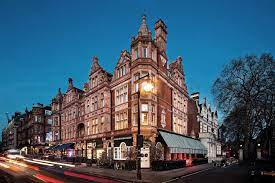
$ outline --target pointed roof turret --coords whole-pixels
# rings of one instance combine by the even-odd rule
[[[61,87],[60,89],[59,87],[58,92],[56,96],[57,101],[58,100],[62,98]]]
[[[69,78],[68,81],[68,91],[72,89],[73,89],[73,82],[72,78]]]
[[[144,15],[142,16],[142,20],[138,33],[139,31],[139,34],[143,35],[141,36],[145,36],[149,35],[149,32],[146,21],[146,15]]]
[[[206,106],[206,97],[204,97],[203,100],[202,104],[205,106]]]
[[[101,68],[101,66],[99,64],[98,58],[95,56],[92,58],[93,63],[92,64],[90,75],[97,71],[99,68]]]

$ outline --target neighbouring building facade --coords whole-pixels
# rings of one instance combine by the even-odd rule
[[[3,143],[2,150],[4,151],[10,149],[16,149],[18,145],[18,132],[17,130],[21,120],[21,114],[19,112],[15,112],[11,119],[8,119],[8,123],[7,127],[3,129],[2,134],[2,139]]]
[[[51,107],[53,111],[52,116],[53,121],[52,130],[52,140],[51,145],[56,145],[52,149],[63,150],[58,147],[69,147],[66,152],[71,155],[85,157],[89,159],[99,158],[104,151],[115,160],[126,160],[130,151],[134,150],[137,142],[138,106],[138,97],[137,92],[140,91],[140,96],[139,100],[140,112],[141,133],[143,136],[143,151],[149,153],[151,146],[161,149],[163,159],[183,159],[206,154],[207,150],[199,141],[188,136],[198,137],[199,126],[197,124],[196,117],[197,110],[196,105],[188,95],[185,80],[185,76],[181,57],[177,57],[174,61],[168,61],[166,50],[167,40],[167,28],[165,24],[162,20],[158,20],[155,24],[154,38],[146,23],[146,17],[143,16],[137,35],[132,38],[129,51],[125,50],[121,51],[116,66],[112,75],[102,68],[97,57],[93,58],[89,75],[88,76],[88,82],[84,84],[83,90],[73,86],[73,80],[70,78],[68,82],[68,89],[63,95],[59,89],[57,96],[53,98]],[[153,91],[146,93],[141,90],[143,82],[148,81],[153,84]],[[191,118],[196,124],[188,126]],[[149,74],[149,77],[142,80],[138,79]],[[73,143],[75,146],[69,146],[63,144]],[[192,116],[188,115],[188,110],[192,111]],[[188,108],[189,103],[193,107]]]
[[[43,105],[39,103],[34,105],[33,105],[31,110],[29,111],[26,109],[24,113],[16,112],[12,118],[8,123],[8,126],[2,132],[3,150],[15,149],[19,149],[24,154],[34,154],[43,153],[48,145],[49,141],[52,141],[51,129],[52,121],[51,107],[47,106],[43,106]]]
[[[222,155],[221,148],[221,144],[218,140],[218,127],[219,129],[218,122],[218,116],[217,111],[212,111],[210,104],[206,105],[206,98],[203,98],[202,103],[200,103],[199,98],[199,93],[194,93],[190,95],[192,96],[191,97],[195,102],[196,100],[198,110],[197,117],[197,118],[199,125],[199,138],[200,140],[208,150],[207,156],[209,162],[216,159],[217,156]]]

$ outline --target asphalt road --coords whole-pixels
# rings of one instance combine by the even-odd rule
[[[243,165],[234,165],[224,168],[216,168],[204,171],[198,172],[181,177],[178,179],[170,182],[177,183],[249,183],[248,179],[249,175],[247,166]]]
[[[6,159],[1,157],[0,160],[0,183],[40,183],[44,182],[53,183],[106,183],[115,183],[115,181],[104,178],[97,177],[78,173],[70,171],[65,168],[55,167],[57,166],[51,166],[41,165]]]

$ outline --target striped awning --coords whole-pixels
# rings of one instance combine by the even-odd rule
[[[207,154],[207,150],[205,146],[198,140],[180,135],[163,131],[159,131],[159,132],[169,149],[170,153],[179,153],[198,154]]]

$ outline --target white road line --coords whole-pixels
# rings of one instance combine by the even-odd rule
[[[204,169],[196,172],[181,176],[182,177],[179,177],[172,179],[162,182],[163,183],[167,183],[175,181],[179,179],[191,176],[196,174],[201,173],[208,170],[213,169],[213,167],[209,167],[211,168]]]

